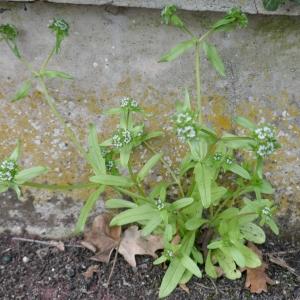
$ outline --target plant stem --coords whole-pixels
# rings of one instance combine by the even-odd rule
[[[50,52],[46,59],[42,65],[41,70],[42,71],[46,68],[48,64],[55,52],[56,47],[54,46]]]
[[[98,184],[92,183],[83,183],[67,184],[63,185],[55,184],[46,184],[30,182],[26,182],[21,185],[25,186],[30,187],[38,189],[57,190],[68,190],[83,189],[87,189],[94,188],[98,186]]]
[[[202,107],[201,90],[201,86],[200,67],[200,51],[199,42],[197,42],[195,48],[195,70],[196,86],[197,104],[198,113],[199,123],[202,124]]]
[[[144,191],[141,186],[137,180],[136,176],[134,175],[130,161],[128,163],[128,168],[130,176],[136,187],[140,194],[144,197],[146,196]]]
[[[167,162],[162,158],[160,158],[160,160],[168,171],[175,182],[178,186],[180,191],[181,196],[184,197],[184,193],[180,180],[172,170]],[[157,153],[146,141],[142,142],[145,144],[146,148],[152,152],[153,154],[157,154]]]
[[[56,107],[54,98],[50,96],[46,86],[44,82],[40,77],[39,81],[41,85],[42,91],[41,91],[44,96],[44,97],[52,112],[56,117],[62,126],[63,126],[66,133],[76,148],[79,153],[83,157],[89,162],[88,157],[86,152],[80,143],[76,135],[72,129],[67,125],[65,120]]]

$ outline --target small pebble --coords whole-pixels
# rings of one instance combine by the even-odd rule
[[[11,262],[12,261],[12,257],[9,255],[4,255],[3,257],[2,255],[1,261],[2,263],[7,264]]]
[[[22,258],[23,263],[28,263],[29,262],[29,258],[25,256]]]

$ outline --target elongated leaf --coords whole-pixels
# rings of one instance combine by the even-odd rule
[[[77,234],[81,232],[83,232],[87,219],[96,202],[99,198],[100,194],[105,190],[105,186],[100,186],[98,189],[91,194],[85,203],[82,209],[81,210],[80,215],[76,224],[75,231]]]
[[[217,272],[215,267],[212,262],[211,257],[212,253],[211,255],[211,250],[209,250],[206,258],[205,266],[205,270],[206,274],[213,278],[217,278]]]
[[[185,88],[185,96],[183,105],[183,109],[186,110],[190,110],[191,108],[190,98],[189,93],[187,88]]]
[[[119,226],[135,222],[142,221],[146,221],[156,217],[157,216],[157,212],[154,208],[147,204],[143,205],[135,208],[129,209],[122,212],[113,218],[110,223],[111,226],[119,225]]]
[[[192,254],[192,256],[195,261],[196,262],[200,264],[203,264],[203,256],[201,252],[194,246],[191,252]]]
[[[160,215],[159,214],[157,215],[146,223],[145,227],[142,230],[142,235],[145,236],[149,235],[160,225],[162,220]]]
[[[251,149],[251,146],[255,146],[256,143],[253,138],[245,136],[246,137],[242,137],[230,134],[224,134],[222,138],[221,139],[222,143],[223,141],[227,147],[235,149],[239,148],[244,149]]]
[[[217,50],[216,47],[206,42],[203,42],[203,49],[208,59],[213,66],[216,70],[221,76],[225,76],[225,68],[222,60],[219,55]]]
[[[249,223],[241,226],[240,229],[244,237],[244,238],[257,244],[261,244],[265,242],[266,237],[264,231],[259,226],[254,223]]]
[[[158,153],[151,157],[147,162],[142,168],[137,175],[137,180],[142,182],[149,173],[154,166],[159,162],[162,157],[163,154],[162,153]]]
[[[199,228],[204,224],[207,223],[207,220],[200,218],[197,216],[194,217],[188,220],[185,224],[186,229],[189,230],[195,230]]]
[[[191,279],[193,275],[190,271],[186,269],[179,283],[181,284],[185,284]]]
[[[216,202],[222,198],[227,192],[227,189],[225,187],[221,186],[216,186],[214,187],[213,187],[211,191],[212,203],[217,204]]]
[[[198,163],[195,168],[195,178],[198,190],[200,194],[201,201],[204,208],[208,208],[210,205],[212,201],[211,200],[211,178],[210,169],[206,168],[204,164],[200,163]]]
[[[226,247],[220,247],[220,249],[225,255],[230,256],[231,256],[236,263],[239,267],[244,268],[245,266],[245,259],[243,255],[238,248],[234,247],[235,246],[229,247],[230,246]]]
[[[226,168],[229,168],[227,169],[234,173],[248,180],[252,179],[251,178],[251,177],[247,170],[246,170],[242,167],[239,165],[235,163],[232,164]]]
[[[108,208],[112,209],[117,208],[134,208],[138,206],[133,202],[121,199],[110,199],[105,202],[105,207]]]
[[[113,108],[111,109],[110,109],[106,111],[105,112],[106,115],[110,115],[119,114],[122,112],[122,108]]]
[[[21,184],[34,178],[47,172],[49,170],[45,167],[39,166],[35,167],[34,167],[20,171],[15,177],[15,180],[17,184]]]
[[[256,125],[252,122],[246,118],[244,117],[239,117],[241,116],[237,117],[236,116],[235,121],[236,123],[241,126],[248,129],[254,130],[256,129]]]
[[[61,71],[50,70],[46,70],[44,71],[43,71],[41,75],[46,77],[50,79],[55,78],[59,78],[71,80],[75,78],[74,77],[66,73]]]
[[[216,257],[220,266],[224,272],[227,278],[234,280],[241,277],[241,273],[238,269],[237,271],[236,265],[232,257],[223,253],[222,251],[218,250],[216,252]]]
[[[208,146],[206,141],[202,139],[202,140],[199,141],[199,140],[189,142],[189,144],[191,151],[192,157],[194,161],[202,161],[205,157],[207,153],[208,149]]]
[[[250,249],[246,246],[240,243],[236,244],[235,245],[243,255],[245,259],[245,263],[246,267],[255,268],[260,266],[261,265],[261,261],[259,257]]]
[[[16,148],[15,148],[11,154],[10,153],[9,159],[13,160],[17,162],[19,160],[21,151],[21,144],[19,140],[17,143],[17,144]]]
[[[202,274],[198,266],[197,265],[189,256],[185,255],[180,260],[183,266],[193,274],[198,277],[201,278],[202,276]]]
[[[24,82],[23,83],[16,93],[12,100],[12,102],[15,102],[23,99],[28,96],[30,91],[32,87],[32,84],[30,80],[28,80]]]
[[[95,176],[92,176],[90,179],[91,182],[99,183],[100,184],[113,186],[124,187],[130,187],[134,184],[133,183],[129,178],[125,177],[110,175],[99,175]]]
[[[180,199],[172,203],[171,206],[172,209],[177,210],[185,207],[191,204],[192,202],[193,204],[193,198],[183,198],[181,199]]]
[[[284,3],[284,1],[282,0],[263,0],[263,5],[265,9],[269,11],[273,11],[277,10],[280,5]]]
[[[180,43],[169,51],[169,52],[164,55],[160,58],[159,62],[167,62],[171,61],[175,59],[194,46],[197,42],[196,38],[191,40],[188,40]]]
[[[161,131],[152,131],[154,132],[146,133],[143,137],[143,141],[147,141],[147,140],[158,137],[162,136],[165,134]]]
[[[175,289],[177,285],[180,281],[184,273],[186,268],[182,265],[179,259],[175,257],[171,262],[163,278],[159,291],[159,297],[162,298],[166,297]]]
[[[126,168],[128,166],[129,158],[130,160],[131,149],[131,145],[129,145],[125,146],[125,147],[121,149],[120,154],[120,162],[122,166]]]
[[[167,257],[163,255],[161,256],[154,261],[153,264],[156,265],[160,264],[166,261],[167,261]]]
[[[93,170],[94,171],[96,175],[106,174],[106,169],[105,160],[102,156],[100,147],[98,141],[97,133],[96,128],[94,124],[90,124],[89,127],[88,144],[89,148],[88,151],[88,155],[89,161],[92,166]]]

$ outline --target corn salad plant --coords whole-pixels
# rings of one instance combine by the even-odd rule
[[[214,23],[206,33],[200,37],[192,32],[177,14],[176,7],[172,5],[164,8],[162,12],[162,19],[165,24],[175,26],[189,37],[160,58],[160,62],[170,62],[189,50],[194,49],[196,93],[196,98],[193,102],[187,89],[181,102],[176,103],[176,111],[173,117],[174,132],[178,138],[178,142],[186,145],[188,150],[179,167],[175,170],[164,160],[163,153],[155,151],[150,142],[151,139],[161,136],[162,132],[147,132],[144,124],[141,120],[145,113],[136,101],[130,97],[121,98],[120,107],[110,109],[106,114],[119,116],[119,124],[112,136],[104,141],[99,141],[95,124],[89,124],[88,147],[83,146],[71,128],[67,125],[47,87],[47,81],[53,78],[72,79],[70,75],[63,72],[49,69],[48,64],[52,57],[60,52],[62,42],[69,33],[69,25],[62,19],[55,19],[49,27],[55,35],[55,45],[39,70],[35,70],[19,51],[16,40],[19,31],[11,24],[0,25],[0,40],[6,42],[12,52],[28,69],[31,77],[23,83],[12,101],[19,101],[27,97],[36,82],[40,93],[78,151],[85,159],[93,174],[88,183],[76,183],[72,185],[48,185],[29,181],[47,170],[42,167],[20,171],[17,163],[19,147],[0,165],[0,192],[6,191],[10,186],[20,194],[19,187],[26,186],[56,190],[64,190],[86,188],[92,191],[82,210],[77,223],[76,232],[83,231],[87,218],[95,203],[107,187],[115,189],[117,196],[106,201],[106,208],[116,212],[110,224],[112,226],[124,226],[134,223],[139,225],[144,236],[153,234],[162,235],[164,242],[164,250],[154,264],[165,263],[168,267],[161,284],[159,294],[161,298],[168,296],[179,284],[185,284],[194,276],[201,277],[203,271],[212,278],[217,278],[221,273],[228,278],[233,280],[241,276],[241,269],[246,267],[255,268],[261,264],[259,257],[247,245],[247,240],[259,244],[264,243],[266,238],[263,226],[269,226],[274,233],[278,235],[278,228],[273,218],[276,208],[269,196],[275,191],[263,175],[264,160],[278,148],[275,129],[267,124],[256,125],[244,117],[236,117],[236,123],[247,131],[248,135],[238,135],[231,133],[217,134],[215,130],[206,126],[203,120],[200,72],[200,54],[204,54],[212,65],[221,76],[225,76],[225,68],[216,47],[208,41],[212,34],[222,31],[227,31],[247,26],[247,17],[238,9],[232,9],[221,19]],[[145,179],[158,164],[162,164],[168,171],[170,179],[161,180],[150,187],[145,184]],[[153,155],[140,170],[135,171],[133,154],[140,146],[147,148]],[[175,187],[176,193],[171,192]]]

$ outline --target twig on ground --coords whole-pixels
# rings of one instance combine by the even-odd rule
[[[268,255],[270,261],[275,264],[283,268],[284,268],[294,275],[295,275],[299,280],[300,276],[296,271],[295,269],[291,267],[282,259],[271,254],[267,254],[267,257]]]
[[[20,241],[24,242],[28,242],[40,244],[49,246],[56,247],[58,246],[58,243],[62,243],[63,242],[51,241],[46,241],[31,239],[17,237],[13,237],[12,240]],[[65,247],[83,248],[84,248],[83,246],[75,244],[64,244]]]
[[[269,255],[277,255],[277,256],[289,254],[294,253],[300,252],[300,249],[295,249],[293,250],[289,250],[276,252],[272,252],[266,253],[267,257]]]
[[[8,248],[6,249],[1,252],[1,255],[5,253],[10,251],[11,249],[12,248]]]
[[[203,284],[199,283],[200,282],[195,282],[196,285],[202,288],[210,290],[214,290],[214,288],[208,287]]]
[[[108,288],[110,283],[111,279],[116,263],[119,249],[120,243],[119,241],[117,248],[116,247],[116,252],[114,258],[113,264],[111,269],[106,285],[105,283],[106,288]]]
[[[221,293],[220,292],[218,288],[213,279],[209,277],[209,278],[213,285],[215,290],[215,292],[217,295]]]

